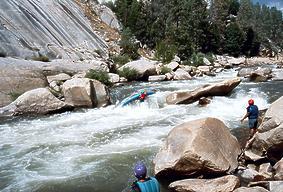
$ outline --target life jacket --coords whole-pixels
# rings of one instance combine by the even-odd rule
[[[146,95],[145,93],[141,93],[139,99],[140,97],[141,102],[142,101],[145,99]]]
[[[149,177],[151,178],[143,182],[141,181],[137,181],[136,183],[139,188],[141,192],[160,192],[160,189],[158,181],[157,182],[156,178],[152,177]]]
[[[255,105],[251,105],[247,107],[247,111],[249,114],[248,118],[251,119],[257,119],[259,114],[258,107]]]

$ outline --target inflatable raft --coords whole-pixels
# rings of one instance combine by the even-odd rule
[[[125,106],[133,102],[134,101],[139,100],[140,96],[143,92],[146,92],[147,97],[148,96],[156,93],[156,90],[152,89],[143,89],[141,90],[140,90],[134,93],[130,96],[126,98],[121,101],[120,106]]]

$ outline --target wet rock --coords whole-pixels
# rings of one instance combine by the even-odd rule
[[[283,81],[283,70],[279,70],[274,72],[273,71],[273,76],[272,80],[277,81]]]
[[[63,94],[65,98],[65,102],[72,106],[77,107],[99,107],[108,105],[110,103],[109,94],[107,89],[105,85],[96,80],[93,80],[85,78],[74,78],[72,79],[67,81],[63,84],[62,89]]]
[[[33,115],[42,114],[46,114],[58,111],[62,111],[66,110],[71,109],[71,107],[65,103],[56,98],[47,88],[39,88],[37,89],[31,90],[26,92],[9,105],[3,108],[0,108],[0,114],[5,115],[28,115],[35,114]]]
[[[240,186],[240,180],[235,176],[230,175],[226,176],[214,179],[190,179],[182,180],[174,182],[169,185],[169,189],[173,191],[180,192],[227,192],[231,192],[235,189]]]
[[[198,88],[192,91],[182,92],[176,92],[168,95],[165,101],[169,104],[189,104],[194,102],[198,100],[202,97],[213,96],[223,96],[229,94],[234,88],[240,84],[241,80],[240,78],[233,78],[235,79],[226,80],[222,82],[209,85]]]
[[[155,168],[154,166],[155,174],[161,177],[169,177],[173,175],[185,176],[192,175],[210,175],[228,173],[234,171],[238,165],[237,157],[240,153],[240,146],[236,138],[232,136],[228,128],[220,120],[213,118],[206,118],[192,121],[177,126],[169,133],[163,146],[159,153],[156,156],[154,160]]]
[[[203,105],[202,106],[209,104],[211,101],[211,99],[205,97],[201,97],[199,100],[199,105]]]
[[[268,77],[262,75],[258,73],[251,73],[249,77],[249,80],[255,82],[264,82],[268,80]]]

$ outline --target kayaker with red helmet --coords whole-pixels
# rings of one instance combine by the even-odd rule
[[[146,177],[147,173],[147,171],[146,167],[143,162],[139,162],[135,165],[134,170],[134,174],[137,179],[132,185],[131,190],[131,192],[160,192],[160,189],[159,184],[156,178],[154,177]]]
[[[259,112],[258,107],[254,104],[254,100],[252,99],[251,98],[248,102],[249,106],[247,107],[247,111],[245,115],[241,120],[242,123],[248,116],[249,122],[250,134],[250,138],[252,138],[254,134],[255,134],[257,130],[258,120]]]

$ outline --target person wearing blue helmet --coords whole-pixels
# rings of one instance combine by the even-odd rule
[[[160,189],[159,184],[156,178],[154,177],[147,177],[147,171],[146,167],[143,162],[139,162],[135,165],[134,170],[134,174],[137,179],[132,185],[131,188],[131,192],[160,192]]]

